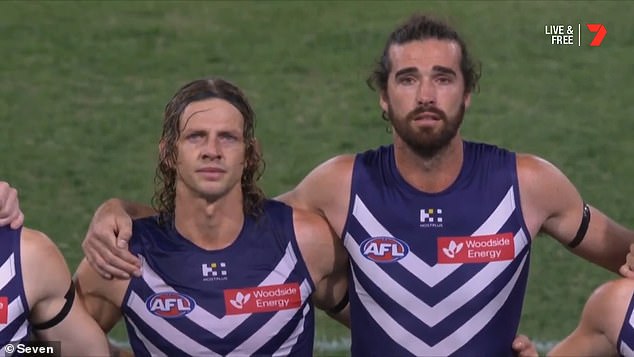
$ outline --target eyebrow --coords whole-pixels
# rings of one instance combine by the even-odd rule
[[[432,67],[432,72],[435,72],[443,74],[447,74],[455,76],[457,76],[456,72],[452,69],[448,67],[437,65],[436,65]],[[395,73],[395,77],[401,76],[401,75],[418,73],[419,72],[417,68],[415,67],[407,67],[400,70]]]

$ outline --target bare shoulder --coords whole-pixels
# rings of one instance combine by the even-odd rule
[[[624,278],[607,282],[597,288],[588,299],[584,310],[584,314],[590,321],[592,325],[603,332],[611,341],[616,341],[629,306],[631,300],[634,293],[634,280]]]
[[[335,183],[349,182],[351,179],[355,155],[349,154],[345,155],[338,155],[324,162],[311,171],[298,186],[299,189],[303,183],[305,183],[328,185]]]
[[[527,179],[533,179],[537,180],[544,175],[562,175],[561,171],[552,163],[545,159],[535,155],[526,153],[520,153],[516,154],[518,174]]]
[[[626,309],[634,293],[634,279],[621,278],[621,279],[614,280],[604,283],[595,290],[588,300],[588,304],[597,305],[603,305],[609,309],[610,308],[614,307],[620,310],[620,305]]]
[[[327,217],[332,224],[339,224],[332,221],[332,216],[341,217],[341,208],[347,206],[348,194],[350,190],[352,178],[352,171],[354,160],[354,155],[341,155],[330,159],[313,169],[293,190],[276,198],[294,207],[310,210],[321,214]]]
[[[58,277],[64,280],[70,276],[66,263],[62,254],[56,245],[47,235],[42,232],[24,227],[21,236],[21,257],[23,272],[26,276],[36,275],[39,276],[48,276],[47,280],[54,280]],[[36,271],[39,272],[46,270],[47,274],[31,274]]]
[[[63,296],[67,290],[71,279],[69,271],[62,253],[48,236],[42,232],[24,227],[22,231],[20,239],[21,247],[21,263],[22,273],[26,295],[29,306],[33,307],[41,301],[56,296]]]

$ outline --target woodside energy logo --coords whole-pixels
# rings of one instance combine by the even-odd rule
[[[551,45],[565,46],[569,46],[573,45],[582,46],[582,27],[580,23],[575,25],[553,24],[544,26],[544,31],[545,35],[550,36],[550,41]],[[587,45],[594,47],[600,47],[607,33],[607,30],[603,24],[599,23],[592,23],[585,26],[589,32],[594,34],[591,41]]]

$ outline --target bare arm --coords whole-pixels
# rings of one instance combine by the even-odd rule
[[[83,250],[88,261],[99,274],[108,279],[114,277],[122,279],[126,279],[133,275],[140,276],[140,260],[127,250],[127,244],[131,236],[132,224],[132,219],[140,218],[154,215],[155,211],[151,208],[140,204],[124,201],[120,199],[110,199],[102,204],[95,212],[82,245]]]
[[[561,171],[549,162],[531,155],[518,155],[518,170],[522,208],[526,222],[533,237],[540,231],[546,233],[565,245],[571,242],[575,237],[580,226],[583,214],[583,199],[575,187]],[[591,217],[585,237],[577,247],[572,248],[572,252],[581,257],[614,272],[618,272],[625,259],[630,244],[634,242],[634,232],[617,223],[596,208],[590,207]]]
[[[352,173],[352,169],[354,161],[354,156],[350,155],[342,155],[331,159],[323,163],[310,172],[293,190],[281,195],[276,198],[294,207],[311,211],[321,215],[325,217],[331,226],[338,234],[343,231],[349,203],[351,189]]]
[[[9,185],[8,182],[0,181],[0,226],[10,225],[11,229],[17,229],[24,223],[24,216],[19,206],[17,190]]]
[[[63,258],[56,246],[42,233],[24,227],[22,232],[21,243],[22,249],[21,256],[25,290],[31,313],[29,317],[30,322],[36,324],[47,322],[58,315],[67,301],[65,296],[70,286],[70,274]],[[75,299],[68,314],[58,323],[50,328],[34,330],[37,337],[43,340],[54,341],[61,341],[63,355],[89,355],[102,356],[108,354],[108,345],[106,337],[95,321],[87,313],[79,300]]]
[[[323,218],[307,211],[294,210],[294,225],[299,248],[315,285],[315,290],[312,297],[315,306],[329,313],[329,315],[346,326],[350,326],[349,312],[347,307],[334,314],[329,312],[343,300],[346,295],[348,287],[347,277],[348,257],[341,242]]]
[[[84,305],[88,313],[99,325],[106,332],[110,331],[119,320],[121,316],[121,307],[126,289],[129,284],[129,280],[121,279],[112,280],[103,278],[84,258],[76,270],[74,278],[76,286],[78,297]]]
[[[549,352],[549,356],[614,356],[618,355],[616,348],[617,339],[631,298],[634,291],[634,281],[622,279],[606,283],[594,291],[586,303],[581,316],[579,324],[575,330]]]

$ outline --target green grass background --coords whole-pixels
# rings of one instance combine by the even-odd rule
[[[142,202],[150,201],[163,106],[182,84],[202,76],[219,75],[234,81],[246,91],[258,114],[257,134],[264,148],[267,170],[261,184],[272,197],[293,187],[312,167],[335,154],[364,150],[390,141],[377,104],[377,96],[363,83],[392,28],[415,10],[431,12],[455,23],[483,64],[481,92],[474,97],[462,131],[467,139],[492,142],[517,151],[536,153],[559,166],[577,186],[585,199],[621,223],[634,228],[633,196],[634,110],[634,26],[631,21],[634,4],[626,2],[396,2],[338,2],[330,1],[308,2],[73,2],[0,2],[0,178],[18,188],[27,225],[47,232],[61,248],[73,270],[82,256],[80,245],[95,207],[113,195]],[[521,331],[540,341],[559,340],[574,328],[585,299],[598,284],[615,276],[579,259],[545,236],[535,242]],[[545,24],[582,24],[583,46],[552,46],[544,31]],[[318,320],[318,341],[336,340],[349,334],[323,317]],[[602,22],[609,31],[601,47],[587,47],[592,37],[584,23]],[[119,327],[112,335],[122,340],[126,333]],[[346,354],[338,351],[323,354]]]

